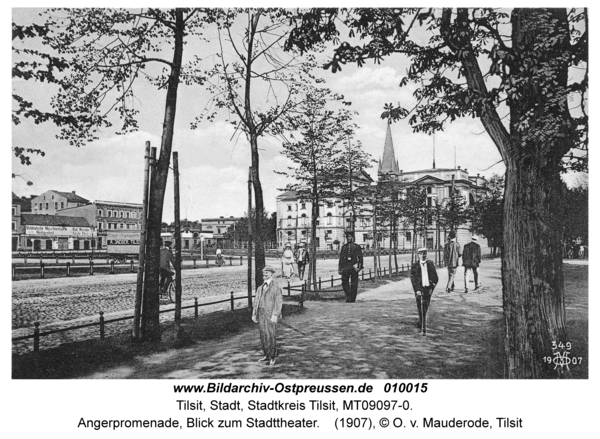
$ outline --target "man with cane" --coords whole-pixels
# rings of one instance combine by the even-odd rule
[[[426,334],[426,316],[433,291],[438,281],[438,275],[434,263],[427,259],[427,248],[419,248],[417,251],[420,259],[414,263],[411,268],[410,278],[415,294],[419,315],[419,319],[416,326],[418,330],[424,337]]]

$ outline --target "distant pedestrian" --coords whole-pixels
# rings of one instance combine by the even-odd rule
[[[173,279],[173,273],[171,270],[171,266],[174,266],[175,262],[173,254],[170,247],[172,242],[168,241],[165,241],[163,246],[160,250],[160,288],[162,295],[166,292]]]
[[[424,337],[426,334],[426,316],[429,306],[432,294],[435,287],[438,282],[438,275],[434,263],[427,259],[427,248],[419,248],[417,251],[419,256],[419,260],[413,263],[411,268],[410,277],[415,295],[419,317],[416,326],[418,330]]]
[[[352,303],[356,301],[358,285],[358,272],[363,269],[363,259],[362,250],[360,246],[354,243],[354,232],[346,232],[345,235],[347,243],[342,246],[339,257],[338,272],[341,276],[343,289],[345,294],[347,303]]]
[[[478,238],[473,235],[472,241],[464,246],[462,259],[464,268],[464,275],[465,293],[468,293],[468,289],[469,271],[472,271],[475,289],[476,290],[482,286],[479,282],[478,269],[481,259],[481,250],[480,246],[477,242]]]
[[[294,255],[292,249],[291,243],[287,242],[285,246],[282,256],[283,273],[283,277],[290,279],[294,274],[294,269],[293,265],[294,261]]]
[[[454,290],[454,279],[456,272],[456,270],[459,264],[459,259],[462,255],[460,244],[456,240],[456,232],[452,229],[449,234],[449,242],[445,244],[444,251],[444,262],[447,267],[448,273],[448,282],[446,288],[446,293],[449,293]]]
[[[277,331],[277,321],[281,317],[282,303],[282,290],[277,281],[273,278],[275,270],[267,265],[262,272],[264,280],[264,284],[257,288],[256,293],[255,305],[252,311],[252,320],[259,325],[259,329],[261,344],[264,355],[259,361],[268,362],[271,367],[275,364],[278,353],[276,341]]]
[[[310,263],[309,262],[309,256],[308,252],[305,248],[304,243],[300,243],[295,256],[296,262],[298,269],[298,277],[302,280],[304,275],[306,264]]]

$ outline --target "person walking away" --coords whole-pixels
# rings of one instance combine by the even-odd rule
[[[346,296],[346,302],[351,303],[355,302],[357,294],[358,284],[358,272],[363,269],[363,259],[362,250],[360,246],[354,243],[354,232],[346,232],[345,235],[347,243],[342,246],[339,257],[338,272],[341,276],[343,289]]]
[[[216,250],[216,262],[219,267],[223,264],[222,253],[221,247],[219,245]]]
[[[252,311],[252,320],[259,325],[259,329],[261,344],[264,356],[257,361],[268,362],[271,367],[275,364],[278,353],[276,341],[277,331],[277,321],[281,317],[282,303],[282,290],[277,281],[273,278],[275,270],[271,267],[267,266],[262,270],[264,281],[263,285],[259,286],[256,291],[256,301]]]
[[[481,259],[481,250],[480,246],[477,242],[478,238],[473,235],[472,241],[464,246],[462,260],[463,258],[464,273],[465,293],[468,293],[468,289],[469,271],[472,271],[475,288],[475,290],[479,289],[482,286],[479,282],[478,269]]]
[[[285,248],[282,256],[283,272],[283,277],[290,279],[294,274],[294,269],[293,265],[294,259],[294,255],[292,249],[291,243],[285,243]]]
[[[459,259],[462,255],[460,244],[456,240],[456,233],[453,229],[449,233],[449,242],[445,244],[444,251],[444,261],[448,271],[448,282],[446,288],[446,292],[449,293],[454,290],[454,279],[456,272],[456,270],[459,264]]]
[[[301,280],[303,280],[306,265],[309,263],[309,256],[308,252],[305,248],[304,243],[300,243],[295,256],[296,262],[298,269],[298,275]]]
[[[165,241],[163,246],[160,251],[160,290],[163,295],[166,292],[169,286],[173,279],[173,273],[171,269],[172,265],[174,267],[175,262],[173,254],[170,247],[172,243],[169,241]]]
[[[415,295],[419,317],[416,327],[420,333],[424,336],[426,335],[426,317],[433,291],[438,281],[438,275],[434,263],[427,259],[427,248],[420,248],[416,251],[418,252],[419,260],[413,263],[411,267],[410,277]]]

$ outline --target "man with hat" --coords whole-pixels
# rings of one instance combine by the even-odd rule
[[[424,336],[426,335],[426,316],[429,306],[431,297],[434,289],[438,281],[438,275],[434,263],[427,259],[427,248],[419,248],[417,251],[419,256],[419,260],[412,264],[410,276],[411,281],[415,295],[419,317],[418,322],[416,326],[419,332]]]
[[[175,264],[174,257],[170,247],[171,245],[171,241],[165,241],[163,246],[160,250],[160,291],[164,294],[173,280],[173,273],[171,270],[171,266]]]
[[[295,256],[296,261],[298,268],[298,276],[302,281],[306,265],[309,261],[309,256],[308,252],[305,248],[304,243],[300,243]]]
[[[448,273],[448,282],[446,288],[446,292],[449,293],[454,289],[454,279],[456,272],[456,270],[459,264],[459,259],[462,255],[461,246],[456,240],[456,232],[453,230],[451,230],[448,237],[449,241],[445,244],[444,251],[444,262],[447,267]]]
[[[265,266],[262,271],[264,281],[263,285],[259,286],[256,291],[255,302],[252,312],[252,320],[259,325],[259,330],[261,343],[264,355],[259,361],[268,362],[270,366],[274,366],[277,356],[276,334],[277,330],[277,320],[281,317],[282,303],[282,290],[280,286],[274,278],[274,274],[275,270],[269,266]]]
[[[476,236],[472,236],[472,241],[464,246],[463,256],[464,276],[465,289],[465,293],[468,293],[468,277],[469,271],[473,271],[473,276],[475,287],[475,291],[482,286],[478,282],[478,267],[481,261],[481,250],[480,246],[477,242],[478,238]]]
[[[346,296],[346,302],[351,303],[355,302],[357,294],[358,282],[358,272],[363,269],[363,259],[362,250],[360,246],[354,243],[354,232],[348,230],[345,234],[347,243],[342,246],[339,257],[338,272],[341,276],[343,289]]]

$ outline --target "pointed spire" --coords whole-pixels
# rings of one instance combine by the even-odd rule
[[[399,174],[399,169],[397,161],[395,157],[394,149],[391,132],[390,126],[392,122],[388,121],[387,128],[386,137],[384,145],[384,150],[382,159],[380,161],[378,172],[381,174],[393,173],[394,174]]]

